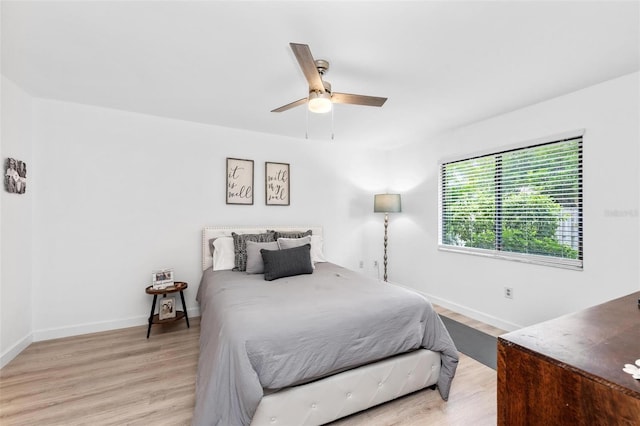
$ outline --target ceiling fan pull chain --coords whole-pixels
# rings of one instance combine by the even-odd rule
[[[306,110],[306,115],[305,113],[306,121],[305,138],[306,139],[308,139],[308,127],[309,119],[308,121],[309,116],[309,112],[307,107]]]
[[[332,107],[331,112],[331,139],[333,142],[334,138],[334,109],[336,109]]]

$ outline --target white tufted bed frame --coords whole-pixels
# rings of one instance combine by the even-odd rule
[[[309,383],[284,389],[274,393],[266,394],[262,399],[251,422],[251,426],[296,425],[321,425],[430,386],[435,387],[440,373],[441,363],[440,354],[426,349],[421,349],[408,353],[399,355],[377,362],[346,371]],[[323,236],[322,228],[317,226],[261,226],[259,227],[208,227],[203,229],[202,238],[202,265],[203,271],[211,267],[213,262],[209,247],[209,239],[224,236],[231,236],[232,232],[241,233],[261,233],[269,229],[281,231],[297,231],[311,229],[313,234]]]

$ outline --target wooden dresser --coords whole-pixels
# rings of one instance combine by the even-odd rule
[[[639,292],[631,294],[591,308],[503,335],[498,340],[498,425],[505,426],[528,425],[607,425],[640,425],[640,382],[621,370],[626,363],[633,364],[640,356],[640,310],[638,306]]]

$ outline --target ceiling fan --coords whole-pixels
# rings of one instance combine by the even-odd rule
[[[323,80],[323,76],[329,69],[329,62],[322,59],[314,60],[308,45],[304,44],[290,43],[290,46],[309,84],[309,96],[295,101],[272,110],[271,112],[282,112],[303,104],[307,103],[309,111],[317,113],[325,113],[331,111],[333,103],[337,103],[380,107],[386,102],[387,98],[344,93],[332,92],[330,83]]]

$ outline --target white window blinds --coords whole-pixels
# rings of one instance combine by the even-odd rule
[[[536,263],[581,268],[583,259],[582,224],[582,137],[537,145],[441,164],[441,217],[440,247]]]

